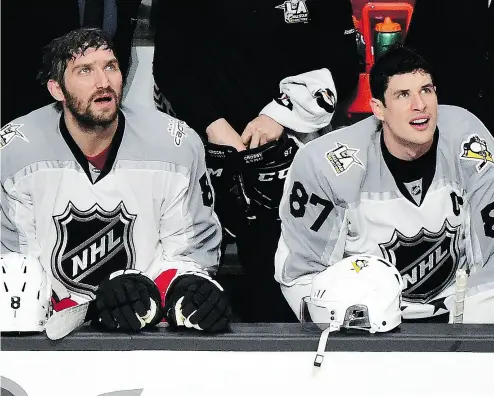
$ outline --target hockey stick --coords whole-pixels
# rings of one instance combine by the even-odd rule
[[[67,308],[53,314],[48,320],[45,327],[45,331],[49,339],[56,340],[63,338],[87,322],[93,319],[95,314],[94,300],[92,300],[81,304]]]
[[[465,298],[467,289],[467,283],[468,275],[465,269],[460,269],[456,272],[455,289],[455,298],[453,312],[453,323],[458,324],[463,323],[464,305]]]

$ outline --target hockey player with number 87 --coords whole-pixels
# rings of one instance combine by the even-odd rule
[[[399,46],[390,50],[377,60],[370,73],[372,117],[317,139],[298,151],[288,175],[280,210],[282,233],[276,256],[276,277],[290,306],[298,315],[301,299],[310,295],[312,279],[328,267],[351,255],[378,255],[397,266],[403,280],[402,318],[417,321],[452,321],[448,313],[453,308],[456,269],[464,269],[469,273],[463,322],[494,324],[494,139],[479,119],[463,108],[438,104],[433,76],[425,60],[407,48]]]
[[[46,48],[40,77],[57,103],[41,108],[6,125],[2,130],[1,183],[1,253],[15,253],[3,256],[2,261],[27,261],[33,270],[33,260],[37,261],[52,278],[54,311],[58,311],[92,300],[93,323],[105,330],[135,332],[158,323],[164,317],[170,325],[214,332],[226,329],[231,317],[230,303],[221,285],[212,279],[219,263],[221,234],[220,225],[213,210],[214,198],[206,171],[203,146],[196,134],[182,122],[153,109],[129,109],[122,106],[122,75],[109,37],[101,30],[83,28],[55,40]],[[17,277],[9,266],[5,266],[4,278]],[[1,316],[16,315],[7,308]],[[23,302],[15,310],[24,310]]]

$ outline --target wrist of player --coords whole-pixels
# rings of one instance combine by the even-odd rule
[[[172,328],[180,327],[197,329],[209,332],[217,332],[226,329],[232,317],[231,305],[228,298],[220,284],[207,275],[196,273],[187,273],[179,276],[172,282],[166,296],[164,312],[165,317]]]
[[[92,323],[98,327],[110,331],[137,332],[144,328],[153,326],[160,322],[162,317],[162,313],[160,293],[157,287],[154,283],[148,276],[141,272],[136,270],[126,270],[112,273],[99,287],[96,293],[95,304],[97,314]]]

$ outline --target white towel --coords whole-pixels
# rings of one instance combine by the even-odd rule
[[[335,85],[331,73],[327,68],[312,71],[295,76],[285,78],[280,83],[280,88],[281,96],[273,101],[263,108],[260,114],[264,114],[270,117],[285,127],[300,133],[313,133],[329,125],[333,116],[337,100],[337,95]]]

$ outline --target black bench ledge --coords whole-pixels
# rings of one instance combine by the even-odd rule
[[[44,334],[26,335],[1,335],[1,351],[121,351],[144,350],[201,351],[283,352],[300,351],[316,351],[321,332],[314,324],[253,324],[233,323],[229,332],[213,335],[194,330],[174,332],[166,328],[157,328],[132,335],[117,333],[100,333],[88,326],[83,326],[76,332],[61,340],[51,341]],[[371,334],[359,331],[331,333],[327,345],[327,351],[392,352],[494,352],[494,325],[482,325],[414,324],[406,323],[389,333]]]

